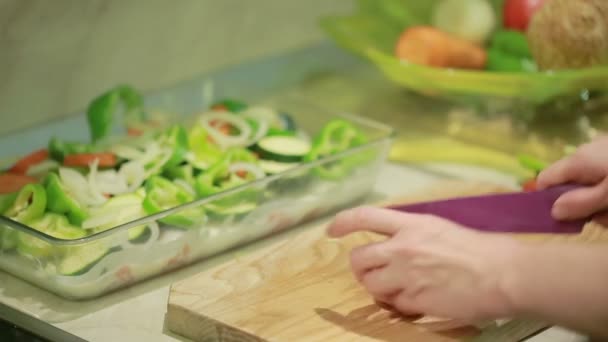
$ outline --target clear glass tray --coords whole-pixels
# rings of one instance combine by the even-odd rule
[[[0,215],[0,226],[6,231],[15,230],[33,244],[50,252],[44,257],[0,248],[0,268],[16,276],[65,298],[77,300],[93,298],[157,275],[162,274],[248,242],[265,237],[356,203],[371,191],[381,166],[386,160],[394,135],[392,127],[362,117],[332,113],[295,97],[286,96],[250,104],[278,108],[289,113],[303,130],[313,135],[330,120],[337,118],[346,119],[360,128],[370,138],[367,144],[309,163],[305,163],[283,172],[134,221],[128,222],[100,233],[76,240],[57,239]],[[213,97],[201,81],[192,81],[167,90],[159,91],[146,97],[146,106],[181,114],[177,121],[188,120],[208,107]],[[208,208],[229,200],[232,206],[250,205],[252,197],[256,199],[254,208],[240,214],[208,215],[205,221],[193,228],[183,229],[161,222],[163,218],[199,208]],[[85,124],[80,115],[21,133],[20,140],[31,138],[35,141],[47,141],[53,135],[59,134],[66,139],[82,139]],[[319,171],[326,165],[357,160],[347,173],[336,179],[327,178]],[[145,234],[135,233],[144,227]]]

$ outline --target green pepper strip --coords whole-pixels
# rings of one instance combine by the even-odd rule
[[[47,213],[37,219],[30,222],[30,226],[35,229],[46,234],[57,238],[69,240],[81,238],[86,236],[86,232],[78,227],[71,225],[65,216],[52,213]],[[21,233],[17,233],[17,249],[21,254],[38,257],[47,257],[55,253],[58,253],[62,250],[56,248],[47,242],[40,239],[29,234]]]
[[[247,150],[239,148],[235,148],[227,151],[223,157],[216,163],[196,178],[195,185],[196,189],[200,196],[208,196],[225,190],[245,183],[247,180],[233,177],[229,174],[230,165],[235,162],[246,162],[257,163],[257,157]]]
[[[249,181],[229,172],[230,164],[237,162],[257,163],[257,158],[248,150],[239,148],[235,148],[227,151],[225,155],[219,161],[206,171],[200,174],[195,181],[195,188],[199,196],[204,197],[209,196],[244,184]],[[262,194],[262,190],[251,188],[214,201],[206,206],[209,211],[223,211],[224,208],[236,207],[245,203],[257,202]]]
[[[173,149],[173,153],[170,159],[164,164],[164,169],[172,168],[180,164],[184,160],[185,156],[189,150],[189,146],[188,135],[186,131],[181,125],[175,125],[168,129],[166,133],[160,138],[161,142]]]
[[[42,216],[46,209],[47,199],[46,192],[43,186],[39,184],[28,184],[20,190],[13,204],[5,213],[5,215],[14,220],[26,224],[30,221]]]
[[[56,174],[52,173],[47,177],[46,184],[46,188],[48,200],[48,210],[58,214],[66,214],[72,224],[79,226],[81,226],[82,222],[88,217],[88,215],[84,208],[68,193],[62,182]]]
[[[12,219],[21,223],[28,224],[32,221],[37,219],[42,216],[45,210],[47,201],[45,189],[41,184],[28,184],[21,189],[17,194],[9,207],[5,210],[4,215]],[[16,248],[17,243],[18,231],[8,227],[3,227],[2,231],[0,231],[0,247],[5,250]]]
[[[168,180],[159,176],[154,176],[147,181],[146,186],[146,196],[143,202],[144,210],[149,214],[154,214],[193,201],[194,197],[180,187]],[[205,216],[203,209],[199,207],[182,210],[178,213],[164,217],[160,221],[169,225],[181,227],[188,227],[204,220]]]
[[[2,214],[10,208],[14,203],[17,197],[18,193],[19,192],[12,192],[14,193],[5,194],[1,194],[0,197],[0,214]]]
[[[305,161],[312,161],[344,151],[350,148],[364,144],[367,140],[364,134],[351,124],[342,120],[333,120],[326,125],[314,140],[311,150],[304,158]],[[346,162],[347,157],[342,160],[337,160],[327,165],[320,166],[314,169],[319,176],[329,179],[338,179],[346,175],[356,163]]]
[[[518,156],[518,159],[521,165],[528,169],[537,173],[539,173],[544,170],[547,166],[547,163],[544,162],[534,157],[527,155],[523,154]]]
[[[195,125],[189,133],[188,136],[188,143],[194,155],[194,160],[191,161],[191,164],[198,169],[206,169],[217,162],[222,158],[223,154],[220,148],[216,145],[209,142],[207,132],[201,125]]]
[[[57,138],[53,137],[49,142],[48,148],[50,156],[55,160],[59,162],[63,162],[64,157],[69,154],[88,153],[96,151],[93,145],[76,142],[71,142],[63,141]]]
[[[106,92],[94,99],[90,104],[87,110],[88,123],[92,141],[95,142],[107,136],[111,130],[114,116],[121,101],[125,108],[125,122],[146,120],[146,115],[143,109],[143,98],[132,88],[125,85],[121,85]]]

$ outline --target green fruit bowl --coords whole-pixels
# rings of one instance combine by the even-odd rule
[[[484,106],[486,112],[493,110],[502,113],[507,109],[513,115],[525,118],[533,117],[540,111],[553,117],[557,114],[572,116],[574,112],[582,110],[584,102],[598,100],[605,101],[604,94],[608,87],[608,66],[573,70],[538,72],[492,72],[480,70],[473,70],[438,68],[414,64],[398,59],[393,52],[398,38],[405,29],[413,25],[429,25],[432,9],[439,0],[357,0],[357,12],[351,15],[325,17],[321,19],[321,26],[339,46],[371,61],[391,80],[414,92],[428,96],[466,102]],[[490,0],[496,12],[498,24],[502,16],[502,0]]]

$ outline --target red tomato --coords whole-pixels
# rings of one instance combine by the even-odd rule
[[[536,183],[536,179],[530,179],[523,184],[523,190],[526,192],[530,192],[535,191],[537,190]]]
[[[507,28],[524,32],[526,31],[529,23],[533,15],[541,6],[546,0],[507,0],[504,2],[503,13],[503,25]]]
[[[18,174],[25,174],[30,167],[48,159],[49,154],[46,149],[42,149],[35,151],[24,157],[15,163],[9,170],[10,172]]]
[[[11,173],[6,173],[4,174],[0,174],[0,194],[6,194],[16,192],[20,190],[24,186],[31,183],[37,183],[37,180],[35,178],[23,175]]]
[[[74,154],[65,156],[63,163],[65,166],[76,167],[86,167],[97,159],[99,167],[114,167],[117,162],[116,156],[111,153],[83,153],[81,154]]]

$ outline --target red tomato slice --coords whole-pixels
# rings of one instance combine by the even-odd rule
[[[98,167],[113,167],[117,164],[117,159],[115,155],[111,153],[84,153],[82,154],[77,154],[67,155],[64,159],[63,163],[65,166],[76,167],[85,167],[96,160],[98,160]]]
[[[127,134],[130,136],[141,136],[143,133],[144,132],[140,129],[132,127],[128,127],[127,130]]]
[[[29,154],[18,161],[8,170],[12,173],[21,174],[25,174],[30,167],[48,159],[49,154],[47,149],[40,149]]]
[[[506,28],[525,32],[533,15],[541,6],[546,0],[507,0],[504,2],[503,13],[503,23]]]
[[[523,184],[523,189],[525,192],[529,192],[536,191],[537,189],[536,183],[536,179],[530,179]]]
[[[39,182],[35,178],[19,174],[11,173],[6,173],[4,174],[0,174],[0,194],[6,194],[15,192],[20,190],[24,185],[35,183]]]

